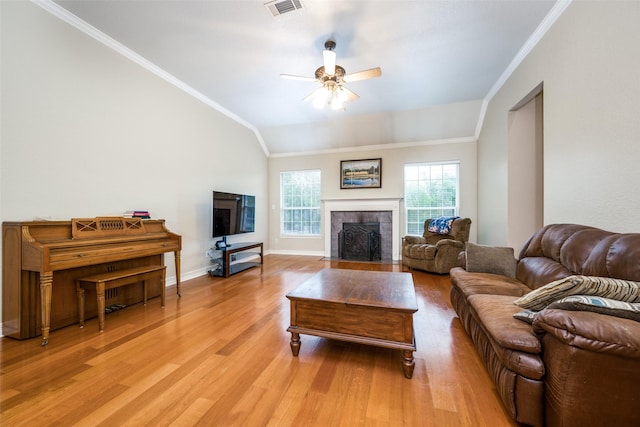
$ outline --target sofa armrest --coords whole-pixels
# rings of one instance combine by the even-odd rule
[[[545,367],[545,417],[547,425],[570,427],[579,427],[587,425],[640,426],[640,413],[637,409],[638,402],[637,393],[640,382],[640,322],[589,311],[573,311],[557,309],[545,309],[537,315],[533,323],[535,331],[539,334],[543,350],[542,355]]]
[[[535,332],[540,335],[549,334],[562,343],[574,347],[593,352],[611,354],[624,357],[640,359],[640,322],[598,313],[583,311],[573,311],[557,309],[546,309],[537,314],[533,323]]]
[[[423,236],[419,236],[408,235],[403,237],[403,244],[426,244],[426,240]]]

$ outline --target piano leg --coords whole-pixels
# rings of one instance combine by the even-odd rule
[[[40,278],[41,301],[42,331],[42,340],[41,345],[45,347],[48,343],[50,327],[51,305],[52,288],[53,272],[50,271],[41,273]]]
[[[96,284],[97,306],[98,314],[99,332],[103,332],[104,328],[105,318],[105,281],[98,281]],[[146,297],[146,281],[145,283],[145,299]]]
[[[180,276],[180,251],[175,251],[174,254],[175,265],[176,277],[176,283],[177,293],[178,297],[181,297]]]
[[[166,269],[165,267],[162,271],[161,286],[161,307],[163,308],[165,307],[166,279]],[[145,297],[146,299],[146,294]]]
[[[80,328],[84,327],[85,305],[85,289],[80,286],[79,281],[76,281],[77,294],[78,300],[79,320]]]

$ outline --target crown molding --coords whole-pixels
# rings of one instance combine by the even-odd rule
[[[482,128],[486,112],[490,101],[503,86],[517,68],[539,42],[549,29],[572,2],[574,0],[561,0],[556,2],[552,8],[540,24],[528,39],[502,74],[494,84],[485,97],[482,103],[481,110],[475,132],[475,138],[478,139]]]
[[[423,146],[449,144],[470,143],[476,143],[477,139],[473,136],[466,137],[462,137],[442,139],[415,142],[391,143],[362,146],[354,146],[342,148],[311,151],[292,152],[284,153],[275,153],[268,156],[272,158],[297,157],[301,156],[316,155],[341,153],[380,150],[394,150],[404,148],[419,147]]]

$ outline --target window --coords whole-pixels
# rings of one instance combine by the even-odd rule
[[[320,170],[306,170],[302,171],[283,171],[280,175],[281,209],[281,234],[286,235],[320,235],[320,216],[321,212],[320,191],[321,175]]]
[[[436,163],[406,164],[404,172],[405,192],[406,234],[423,235],[425,220],[442,216],[458,216],[459,184],[458,186],[459,163],[454,163]]]

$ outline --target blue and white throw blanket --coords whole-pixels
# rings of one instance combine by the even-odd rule
[[[453,221],[460,217],[456,216],[451,216],[447,217],[442,217],[436,218],[431,220],[428,226],[428,231],[433,233],[442,234],[450,234]]]

